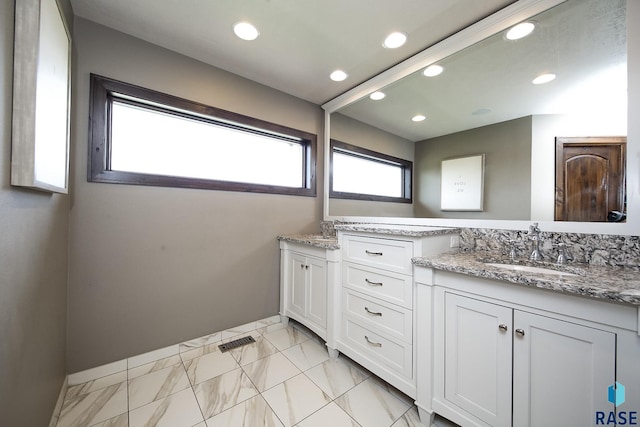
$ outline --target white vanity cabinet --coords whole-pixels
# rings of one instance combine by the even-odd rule
[[[499,281],[416,267],[418,294],[417,309],[432,312],[432,318],[418,324],[418,338],[420,351],[428,351],[428,357],[419,359],[418,368],[420,375],[417,403],[423,418],[435,412],[463,426],[555,426],[572,427],[595,426],[598,411],[607,419],[615,408],[608,400],[608,388],[617,381],[634,388],[635,394],[640,374],[637,363],[640,352],[640,338],[637,333],[637,311],[632,307],[503,283]],[[639,411],[640,396],[636,396],[626,410]]]
[[[437,295],[436,300],[444,299],[444,306],[443,321],[444,334],[439,336],[435,346],[443,349],[436,359],[436,383],[444,386],[435,394],[439,399],[460,409],[491,426],[512,426],[512,412],[514,426],[589,426],[595,417],[594,408],[605,406],[604,391],[615,382],[615,333],[511,308],[504,305],[445,291],[442,296]],[[437,366],[442,366],[444,371],[438,372]]]
[[[329,304],[329,299],[333,294],[335,281],[339,271],[339,251],[284,241],[280,241],[281,255],[280,315],[286,318],[292,318],[304,325],[325,340],[330,348],[333,338],[329,336],[328,332],[333,322],[333,312]]]
[[[287,307],[321,330],[326,330],[327,314],[327,261],[292,251],[289,258],[289,262],[287,267],[290,277],[288,289],[289,290]]]
[[[594,424],[596,411],[612,411],[615,407],[607,401],[606,390],[615,383],[616,343],[616,332],[599,329],[596,325],[585,325],[566,320],[515,310],[514,315],[514,326],[515,336],[513,350],[513,425],[532,426],[542,425],[583,426]]]
[[[404,393],[415,398],[416,394],[416,374],[414,290],[412,257],[438,253],[450,250],[451,235],[439,234],[424,236],[382,235],[372,233],[349,231],[337,232],[342,254],[342,287],[335,304],[342,307],[340,315],[340,327],[337,342],[338,350],[362,365]]]

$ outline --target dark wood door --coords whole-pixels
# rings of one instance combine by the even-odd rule
[[[625,212],[625,159],[626,137],[556,137],[556,182],[555,221],[578,221],[585,222],[606,221],[609,211],[616,211]]]

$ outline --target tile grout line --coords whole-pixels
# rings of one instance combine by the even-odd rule
[[[192,384],[190,379],[187,373],[187,369],[184,361],[181,356],[181,354],[179,351],[180,363],[181,363],[184,370],[185,370],[185,374],[189,383],[191,391],[193,394],[199,409],[203,421],[206,427],[207,425],[206,419],[200,402],[197,398],[197,396],[195,390],[195,384]],[[203,348],[206,346],[204,345],[201,347]],[[194,359],[189,359],[192,360]]]

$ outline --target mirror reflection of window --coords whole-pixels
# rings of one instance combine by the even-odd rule
[[[360,147],[332,140],[331,144],[330,171],[330,197],[346,199],[365,200],[391,202],[410,203],[412,198],[412,162],[390,156]]]
[[[356,193],[392,197],[402,197],[402,170],[400,166],[396,165],[383,163],[353,155],[348,153],[334,152],[333,157],[333,191],[339,192]]]

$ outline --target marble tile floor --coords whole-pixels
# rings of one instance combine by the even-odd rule
[[[180,427],[327,427],[420,427],[417,410],[411,399],[391,387],[343,355],[334,360],[329,359],[324,342],[293,320],[285,327],[277,316],[269,318],[131,358],[108,366],[71,375],[60,413],[57,417],[57,427],[146,427],[157,426]],[[217,345],[251,334],[256,342],[222,353]],[[435,427],[455,427],[455,425],[441,418],[436,418]]]

